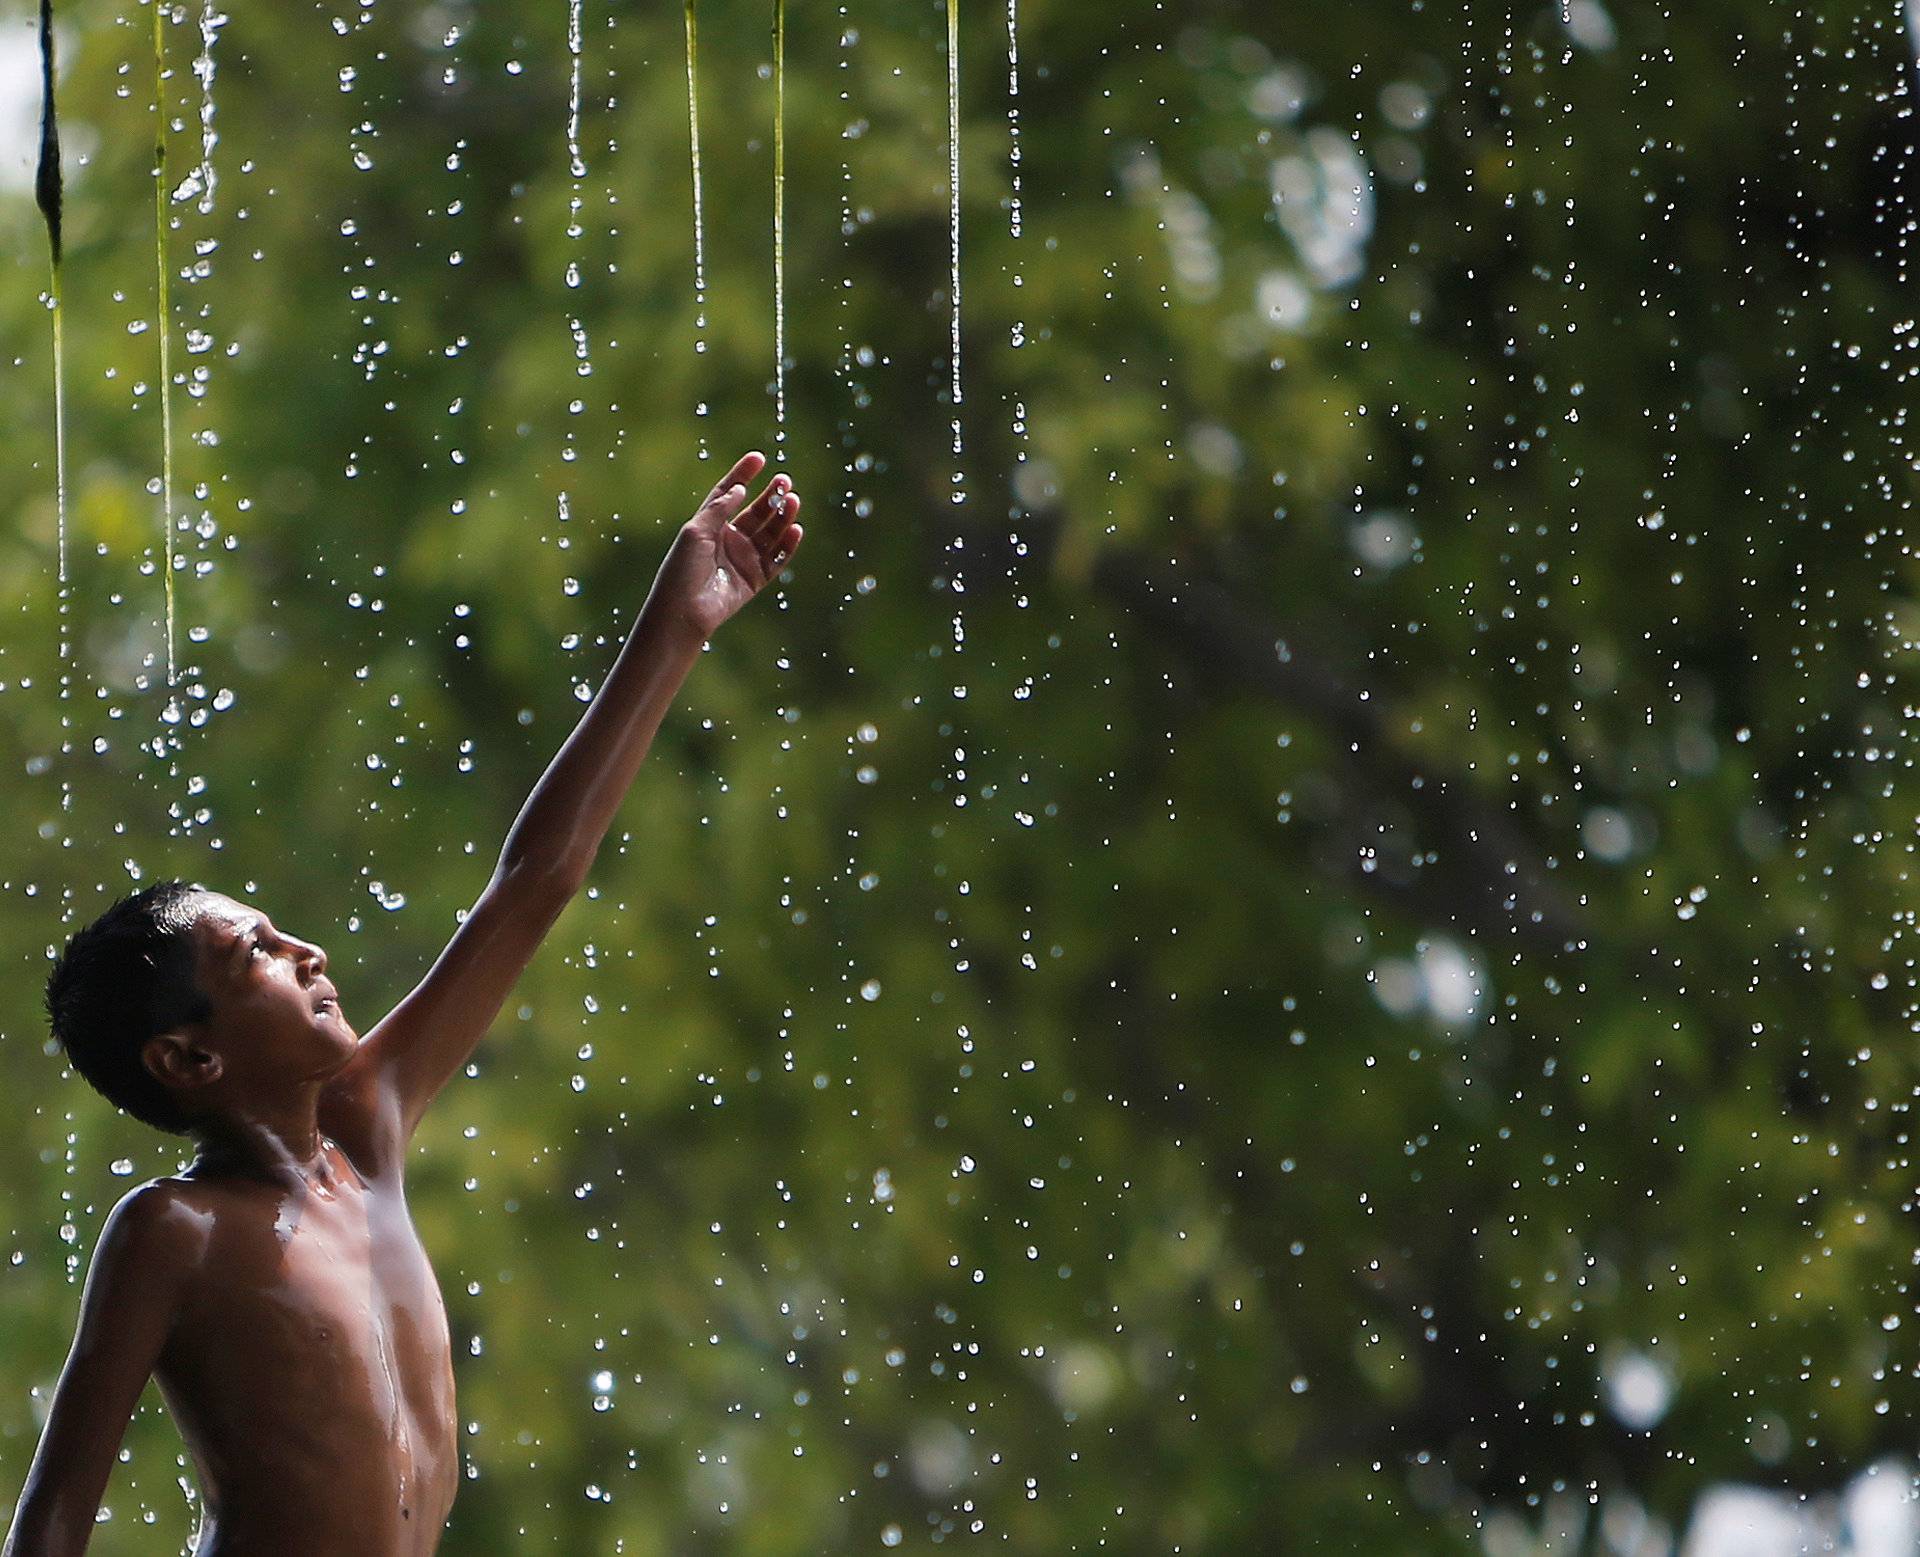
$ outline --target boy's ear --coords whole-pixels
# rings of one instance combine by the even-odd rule
[[[189,1090],[204,1086],[218,1079],[223,1069],[220,1057],[199,1046],[192,1028],[181,1028],[159,1034],[149,1039],[141,1050],[142,1064],[155,1078],[170,1086]]]

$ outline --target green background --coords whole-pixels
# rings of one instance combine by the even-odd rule
[[[330,949],[349,1015],[365,1029],[435,955],[645,592],[667,539],[736,449],[775,451],[808,497],[808,543],[789,579],[725,629],[693,674],[579,899],[421,1135],[411,1197],[452,1311],[466,1468],[448,1552],[802,1553],[957,1545],[1022,1552],[1657,1551],[1727,1481],[1822,1494],[1911,1449],[1915,1403],[1913,666],[1914,62],[1895,6],[1020,3],[1020,234],[1013,235],[1006,10],[961,0],[963,403],[951,405],[945,12],[938,4],[794,3],[787,21],[787,422],[775,428],[770,12],[700,0],[707,306],[695,309],[684,35],[678,7],[587,2],[579,16],[579,173],[569,159],[570,21],[565,5],[232,6],[212,16],[213,194],[181,184],[201,161],[203,11],[179,6],[165,24],[169,318],[156,301],[152,11],[82,0],[59,8],[67,174],[68,608],[60,610],[46,252],[19,147],[0,198],[9,280],[0,297],[0,756],[9,812],[0,835],[0,1500],[24,1475],[100,1221],[118,1193],[180,1157],[63,1072],[37,1007],[50,946],[134,884],[178,873],[248,897]],[[173,1551],[192,1528],[180,1443],[152,1395],[131,1428],[93,1551]],[[162,518],[161,325],[170,339],[174,532]],[[166,689],[163,570],[176,579],[178,684]],[[26,60],[33,21],[13,0],[6,46]]]

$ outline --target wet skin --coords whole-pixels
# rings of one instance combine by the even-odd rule
[[[335,1188],[293,1194],[233,1183],[184,1185],[175,1193],[206,1229],[155,1377],[191,1453],[206,1508],[197,1553],[310,1552],[430,1553],[452,1506],[458,1473],[452,1368],[445,1309],[397,1180],[362,1177],[343,1150],[332,1149]]]
[[[745,486],[765,464],[752,454],[738,462],[676,538],[607,680],[513,823],[493,876],[423,981],[362,1038],[343,1015],[321,948],[279,930],[262,911],[212,892],[196,897],[189,935],[208,1015],[146,1041],[141,1060],[189,1113],[199,1149],[189,1169],[135,1189],[109,1215],[90,1266],[76,1335],[1,1557],[66,1557],[84,1552],[128,1418],[149,1376],[156,1380],[194,1459],[204,1511],[195,1557],[414,1557],[435,1551],[459,1478],[451,1351],[443,1302],[405,1201],[407,1147],[428,1103],[471,1053],[585,873],[673,698],[708,637],[792,559],[802,536],[790,483],[778,476],[749,504]]]

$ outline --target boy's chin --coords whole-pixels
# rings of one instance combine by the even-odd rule
[[[344,1019],[336,1014],[325,1026],[326,1052],[335,1069],[344,1066],[352,1057],[358,1048],[359,1036]]]
[[[323,1080],[330,1079],[346,1065],[358,1048],[358,1034],[338,1015],[314,1025],[309,1042],[302,1047],[306,1050],[305,1065],[309,1073]]]

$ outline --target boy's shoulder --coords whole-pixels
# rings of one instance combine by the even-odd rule
[[[96,1256],[143,1264],[154,1261],[172,1264],[181,1254],[204,1246],[213,1207],[204,1184],[182,1176],[165,1176],[144,1183],[125,1193],[110,1212],[103,1227]]]

